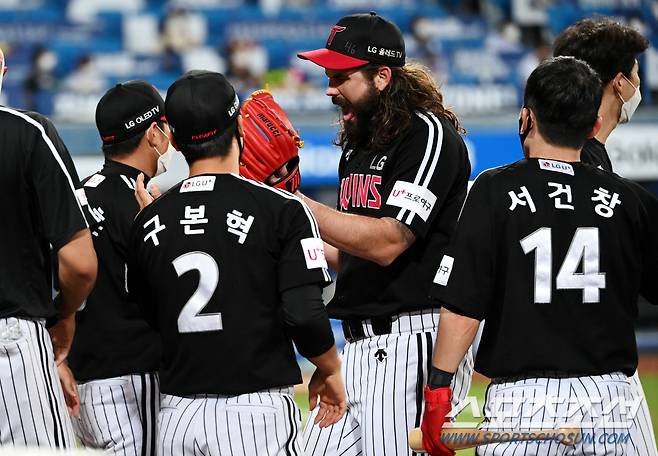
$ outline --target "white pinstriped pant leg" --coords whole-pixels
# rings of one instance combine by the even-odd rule
[[[658,451],[652,421],[644,391],[637,370],[629,379],[637,397],[641,397],[641,405],[635,418],[635,422],[639,432],[638,441],[635,442],[638,448],[638,454],[650,456],[658,456]]]
[[[419,312],[414,314],[403,314],[393,322],[392,334],[373,336],[370,328],[364,328],[367,337],[345,345],[342,357],[342,371],[348,397],[348,413],[341,421],[328,428],[322,429],[312,424],[317,410],[312,413],[304,431],[304,450],[307,455],[334,455],[347,456],[368,455],[414,455],[408,445],[408,431],[420,425],[424,405],[423,392],[431,362],[439,312]],[[472,355],[470,351],[462,362],[453,381],[453,407],[458,407],[469,392],[473,366]]]
[[[75,442],[56,366],[50,337],[42,322],[13,318],[2,318],[0,325],[0,445],[69,448],[73,447]]]
[[[159,427],[158,456],[212,455],[239,456],[265,455],[269,456],[290,455],[299,456],[303,455],[299,445],[299,428],[302,414],[294,402],[292,388],[277,388],[236,396],[198,395],[187,397],[164,395],[158,423]]]
[[[488,388],[485,409],[485,418],[489,430],[513,432],[552,428],[573,424],[580,427],[582,435],[573,448],[551,441],[543,441],[489,444],[478,447],[475,453],[479,456],[511,456],[515,454],[527,456],[622,456],[643,456],[647,454],[639,446],[641,435],[632,417],[631,404],[640,402],[630,378],[621,373],[561,379],[535,378],[493,385]],[[497,417],[501,421],[497,424],[492,423]]]
[[[137,456],[155,456],[155,450],[157,421],[160,405],[159,380],[156,373],[136,374],[87,382],[79,385],[78,390],[81,403],[79,417],[73,420],[75,432],[84,447],[106,450],[109,454]]]

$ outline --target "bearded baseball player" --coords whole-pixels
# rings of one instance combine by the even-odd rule
[[[572,449],[554,441],[507,442],[478,446],[478,455],[547,455],[570,454],[605,455],[617,454],[645,455],[641,425],[633,417],[641,397],[630,378],[637,369],[637,353],[633,323],[637,313],[638,294],[642,293],[652,304],[658,304],[658,288],[655,278],[658,273],[658,200],[640,186],[617,175],[580,162],[580,151],[587,138],[597,135],[602,123],[597,115],[603,91],[599,77],[587,64],[572,57],[558,57],[542,63],[528,78],[521,115],[520,138],[527,159],[482,173],[475,182],[466,201],[455,235],[437,273],[435,295],[443,304],[430,382],[425,391],[426,404],[422,427],[424,448],[434,456],[455,454],[441,442],[440,431],[450,409],[451,379],[476,333],[480,320],[486,320],[474,367],[492,380],[486,396],[484,428],[496,431],[520,432],[575,424],[583,434]]]
[[[75,445],[71,423],[66,411],[66,404],[56,365],[62,365],[68,354],[75,329],[75,312],[86,299],[95,281],[97,264],[88,226],[76,187],[78,177],[71,174],[67,165],[71,160],[65,147],[57,148],[59,137],[49,121],[36,113],[27,113],[0,106],[2,157],[0,167],[0,186],[7,196],[0,201],[0,208],[11,217],[1,225],[0,328],[0,446],[32,446],[69,449]],[[52,299],[51,247],[58,261],[59,307],[54,307]],[[5,72],[4,56],[0,50],[0,81]],[[53,325],[46,331],[46,319],[53,319]]]
[[[136,178],[141,172],[150,178],[166,171],[172,151],[168,135],[169,131],[164,115],[164,100],[153,86],[145,81],[130,81],[111,88],[99,101],[96,111],[96,122],[101,139],[105,162],[102,169],[83,181],[91,211],[96,223],[92,230],[94,244],[99,260],[98,280],[83,309],[77,313],[77,331],[69,358],[69,364],[79,384],[80,412],[74,423],[76,434],[85,447],[103,449],[109,454],[135,455],[155,455],[156,429],[160,400],[157,372],[160,356],[159,336],[143,319],[139,308],[126,289],[126,261],[130,229],[139,208],[134,196]]]
[[[588,63],[601,77],[604,89],[599,114],[602,118],[602,125],[597,135],[587,140],[581,152],[581,161],[612,172],[612,164],[605,147],[606,140],[618,125],[629,122],[641,100],[638,57],[650,46],[648,40],[632,28],[604,18],[582,20],[567,29],[559,35],[554,44],[554,55],[558,56],[562,55],[573,56]],[[658,456],[658,451],[649,409],[637,371],[630,379],[642,398],[640,413],[635,416],[642,438],[636,443],[641,455]]]
[[[323,427],[337,422],[345,413],[345,392],[340,373],[340,362],[320,291],[330,280],[317,224],[306,204],[291,194],[239,176],[239,159],[244,139],[244,122],[235,90],[220,73],[193,70],[179,79],[168,89],[165,106],[173,143],[190,165],[190,177],[178,184],[142,210],[135,221],[131,235],[127,285],[160,333],[163,353],[160,374],[163,399],[159,419],[158,455],[204,454],[302,455],[299,443],[300,412],[294,402],[292,386],[302,381],[292,344],[317,367],[309,385],[309,400],[320,408],[314,422]],[[269,116],[278,108],[270,98],[251,110]],[[140,178],[138,190],[146,194]]]
[[[343,151],[339,166],[340,190],[336,211],[303,196],[319,223],[329,264],[338,272],[335,296],[328,306],[329,316],[341,320],[347,343],[343,353],[343,375],[348,393],[348,411],[344,419],[328,428],[307,425],[304,437],[304,452],[310,455],[409,455],[407,431],[420,423],[422,411],[422,391],[426,382],[439,311],[428,299],[429,287],[445,245],[453,230],[466,193],[470,166],[457,117],[442,105],[442,95],[425,67],[405,64],[404,42],[398,27],[374,13],[345,16],[332,28],[325,48],[299,55],[325,68],[329,79],[327,94],[342,110],[342,127],[338,141]],[[264,158],[255,166],[248,157],[270,150],[252,152],[248,137],[242,162],[257,178],[275,185],[287,172],[298,173],[297,161],[284,156],[259,175],[257,168],[270,159]],[[465,357],[454,383],[456,403],[467,394],[470,384],[472,359],[470,354]],[[294,190],[300,179],[290,176],[288,189]]]

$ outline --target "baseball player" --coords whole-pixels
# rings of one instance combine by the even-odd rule
[[[87,203],[85,191],[81,184],[76,170],[73,161],[67,148],[52,122],[46,117],[38,112],[20,109],[16,109],[16,111],[29,117],[41,125],[45,134],[50,140],[54,149],[59,156],[76,190],[76,197],[83,210],[84,215],[89,227],[93,227],[96,223]],[[57,364],[58,371],[69,415],[77,415],[79,412],[79,399],[77,389],[77,385],[66,361]],[[57,253],[51,248],[51,262],[53,266],[52,274],[54,279],[57,277],[58,265]],[[56,324],[58,320],[58,316],[54,316],[46,320],[46,327],[47,329]],[[59,286],[56,280],[53,280],[53,293],[59,293]],[[58,296],[54,300],[57,309],[61,301]],[[2,81],[2,76],[0,76],[0,89]]]
[[[54,127],[43,117],[38,121],[31,115],[6,107],[0,107],[3,128],[0,132],[0,143],[3,150],[0,166],[0,185],[6,197],[1,200],[0,209],[10,217],[1,225],[0,327],[0,445],[69,448],[75,443],[56,364],[63,363],[69,351],[75,328],[75,312],[89,294],[96,277],[96,259],[83,209],[76,193],[77,176],[72,176],[64,162],[71,162],[65,149],[58,150],[53,142]],[[59,305],[56,310],[51,298],[52,278],[50,255],[51,245],[58,259]],[[0,50],[0,74],[4,74],[4,56]],[[55,323],[46,331],[45,320],[55,317]]]
[[[304,449],[310,455],[406,455],[410,453],[407,432],[421,421],[423,387],[426,382],[438,317],[438,308],[428,300],[429,287],[444,248],[453,230],[466,193],[470,167],[467,150],[459,133],[462,129],[455,114],[444,107],[442,94],[426,68],[413,64],[405,65],[405,49],[402,34],[396,25],[374,13],[345,16],[333,27],[324,48],[299,54],[300,58],[307,59],[324,68],[329,79],[327,93],[341,110],[341,130],[337,139],[342,151],[339,167],[340,187],[336,210],[304,197],[319,223],[329,263],[338,273],[335,294],[328,306],[329,316],[341,320],[347,342],[343,354],[343,373],[348,395],[348,412],[345,419],[330,428],[306,427]],[[466,395],[470,386],[472,359],[470,353],[464,357],[454,383],[456,403]]]
[[[340,373],[340,364],[320,290],[329,280],[318,227],[308,207],[291,194],[238,176],[243,130],[239,100],[233,88],[220,73],[193,70],[176,81],[167,92],[166,113],[174,146],[182,152],[190,167],[190,176],[143,209],[134,222],[129,251],[128,286],[160,333],[163,353],[160,372],[161,389],[164,394],[159,419],[158,455],[200,454],[210,455],[229,454],[261,455],[302,454],[298,444],[300,413],[293,399],[292,385],[302,383],[292,344],[317,367],[308,387],[311,404],[320,403],[316,424],[328,427],[342,417],[345,411],[345,392]]]
[[[607,171],[612,171],[612,165],[605,147],[606,140],[618,124],[629,122],[641,100],[638,58],[649,46],[648,40],[632,28],[604,18],[582,20],[568,28],[559,35],[554,45],[554,56],[565,55],[573,56],[586,62],[598,73],[602,81],[604,88],[599,114],[602,118],[602,126],[596,136],[587,140],[581,152],[581,161],[601,168]],[[658,456],[658,451],[651,418],[648,406],[637,370],[630,379],[642,398],[640,411],[635,417],[642,437],[637,444],[641,454],[652,456]]]
[[[582,149],[581,160],[605,170],[612,171],[612,164],[605,148],[606,140],[618,124],[626,123],[630,121],[641,100],[638,58],[649,46],[648,40],[631,27],[625,26],[606,18],[584,19],[569,27],[560,34],[554,44],[554,56],[573,56],[587,63],[600,75],[604,88],[599,114],[602,118],[602,126],[596,136],[588,139]]]
[[[477,455],[523,454],[528,455],[582,454],[593,455],[627,454],[643,456],[641,430],[632,413],[641,397],[630,378],[638,367],[633,320],[637,314],[638,293],[658,305],[658,290],[655,279],[658,269],[658,201],[641,186],[603,170],[579,162],[580,150],[587,139],[598,134],[602,121],[597,115],[603,90],[596,72],[583,62],[570,57],[558,57],[542,63],[528,78],[521,115],[520,137],[527,159],[482,173],[471,188],[450,247],[437,273],[435,294],[443,304],[430,381],[425,391],[426,410],[423,420],[423,445],[433,455],[453,454],[440,439],[440,431],[450,409],[450,380],[474,337],[480,320],[486,320],[474,368],[492,379],[486,395],[484,427],[491,430],[520,432],[576,424],[583,433],[572,450],[554,441],[509,442],[479,446]]]
[[[139,209],[134,196],[136,177],[143,172],[147,179],[165,172],[172,154],[164,112],[164,100],[153,86],[144,81],[130,81],[111,88],[99,101],[96,111],[96,122],[101,139],[105,162],[102,169],[83,181],[92,215],[97,223],[92,229],[94,245],[99,258],[98,280],[83,309],[77,313],[77,331],[69,358],[69,364],[79,384],[80,415],[73,423],[77,436],[85,447],[103,449],[110,453],[125,455],[155,455],[155,432],[160,402],[159,386],[156,372],[159,366],[160,346],[158,335],[143,319],[139,308],[126,290],[126,259],[131,225]]]

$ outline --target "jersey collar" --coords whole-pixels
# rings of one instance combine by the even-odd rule
[[[122,174],[128,177],[136,178],[142,171],[129,165],[122,163],[106,158],[103,166],[102,173],[105,174]],[[144,173],[144,183],[146,184],[150,179],[150,177]]]

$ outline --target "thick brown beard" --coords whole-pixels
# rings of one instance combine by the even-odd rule
[[[340,122],[341,128],[339,135],[341,142],[350,147],[359,147],[367,145],[370,141],[370,137],[372,132],[371,124],[373,116],[378,110],[380,102],[380,94],[374,84],[369,84],[368,90],[361,100],[351,105],[354,115],[354,120],[349,122],[344,122],[342,118],[342,112],[340,115]]]

